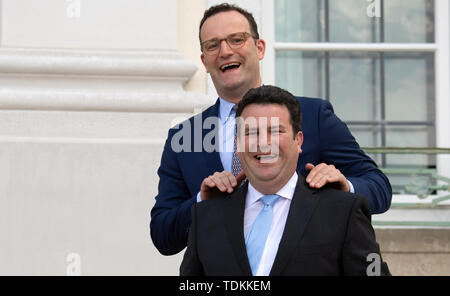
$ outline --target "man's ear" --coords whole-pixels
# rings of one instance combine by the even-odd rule
[[[265,41],[262,39],[258,39],[256,42],[256,46],[259,60],[262,60],[264,58],[266,45]]]
[[[298,152],[299,154],[302,153],[301,147],[303,142],[303,134],[300,130],[296,135],[295,140],[297,144]]]
[[[203,53],[202,53],[200,57],[203,64],[207,73],[209,73],[209,72],[206,66],[205,57]]]

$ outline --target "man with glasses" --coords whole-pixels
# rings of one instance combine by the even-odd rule
[[[205,12],[200,24],[199,36],[202,50],[201,58],[206,70],[210,74],[219,97],[215,104],[200,114],[193,117],[183,124],[170,130],[164,149],[158,174],[160,178],[155,205],[151,212],[151,237],[158,250],[165,255],[175,254],[186,248],[188,231],[191,221],[190,207],[196,202],[201,202],[200,187],[203,180],[209,176],[211,183],[209,190],[231,193],[245,177],[235,152],[235,107],[249,90],[262,85],[259,62],[264,58],[266,44],[264,40],[259,38],[256,22],[250,13],[234,5],[222,4],[210,8]],[[297,171],[303,175],[311,188],[320,188],[327,184],[343,191],[357,193],[365,196],[369,201],[372,213],[383,213],[390,207],[392,192],[389,181],[376,165],[360,148],[344,123],[336,117],[329,102],[322,100],[299,97],[303,119],[302,123],[304,136],[307,140],[297,166]],[[203,147],[198,151],[198,133],[195,126],[199,121],[202,128],[201,143],[204,144],[216,127],[211,122],[210,118],[216,118],[219,132],[211,143],[217,148],[212,151]],[[192,139],[180,139],[181,130],[187,126]],[[173,144],[191,148],[180,151]]]

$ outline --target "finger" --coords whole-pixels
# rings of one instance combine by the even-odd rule
[[[225,174],[227,175],[223,176],[227,178],[230,185],[231,186],[227,186],[227,191],[228,193],[232,193],[234,190],[234,189],[238,184],[238,183],[235,176],[231,173],[229,174]]]
[[[329,165],[320,172],[326,177],[325,180],[321,179],[326,183],[324,184],[328,183],[339,182],[341,178],[343,176],[338,169],[336,169],[333,165]]]
[[[305,166],[305,169],[308,171],[312,170],[315,166],[313,164],[309,163],[308,162]]]
[[[202,200],[206,200],[212,198],[221,194],[221,192],[216,185],[214,181],[211,180],[211,176],[207,178],[202,182],[200,192],[200,196]]]
[[[345,181],[346,183],[346,180],[344,176],[340,173],[340,171],[333,166],[328,166],[327,168],[322,170],[319,174],[323,174],[320,178],[318,175],[314,181],[316,189],[317,188],[323,187],[325,185],[329,183],[336,183],[336,185],[345,187],[344,183],[341,182]]]
[[[246,177],[245,172],[242,170],[236,177],[237,184],[240,184]]]
[[[324,173],[324,171],[323,171],[326,167],[327,165],[323,163],[313,167],[307,176],[306,180],[308,183],[316,181],[317,182]]]
[[[208,189],[216,187],[216,186],[215,182],[210,179],[210,177],[204,179],[201,185],[201,190],[208,190]]]
[[[220,191],[223,192],[227,191],[228,192],[233,189],[233,185],[232,187],[229,177],[228,173],[229,174],[234,177],[232,174],[226,171],[222,171],[224,172],[218,173],[216,172],[211,178],[216,184]]]
[[[331,177],[336,176],[340,174],[340,171],[336,169],[333,165],[320,164],[313,169],[308,177],[310,185],[314,187],[316,184],[321,182],[322,186],[327,183],[323,183],[323,178],[326,177]]]
[[[347,193],[350,189],[350,187],[347,180],[343,174],[338,170],[336,171],[339,172],[335,175],[331,176],[328,177],[327,181],[328,183],[332,183],[334,184],[333,186],[344,191],[347,191]]]
[[[221,176],[214,175],[209,177],[213,183],[214,183],[216,188],[222,192],[224,192],[228,189],[227,188],[223,181],[220,177]]]
[[[330,181],[334,179],[332,176],[327,175],[323,175],[315,184],[315,188],[320,188],[329,183],[333,183],[335,181]]]
[[[324,175],[319,172],[315,174],[314,177],[310,179],[309,183],[310,187],[316,188],[320,188],[320,186],[321,185],[319,185],[321,181],[324,176]],[[319,187],[317,187],[318,185]]]

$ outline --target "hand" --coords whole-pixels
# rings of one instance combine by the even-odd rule
[[[206,200],[212,198],[213,198],[226,192],[231,194],[234,190],[245,178],[245,174],[242,170],[236,177],[233,174],[225,170],[222,172],[216,172],[203,180],[200,190],[200,195],[202,200]]]
[[[320,188],[327,184],[331,184],[334,187],[338,189],[346,192],[350,192],[350,186],[347,180],[343,174],[333,165],[329,165],[322,163],[316,166],[308,162],[305,167],[307,171],[310,171],[306,179],[306,183],[307,182],[311,188]]]

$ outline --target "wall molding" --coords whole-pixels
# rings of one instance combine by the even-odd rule
[[[78,50],[56,49],[2,48],[0,52],[0,109],[33,110],[92,111],[175,112],[191,112],[210,103],[204,94],[193,93],[184,91],[183,84],[193,76],[197,69],[196,65],[192,62],[183,58],[181,54],[175,51],[111,50]]]

